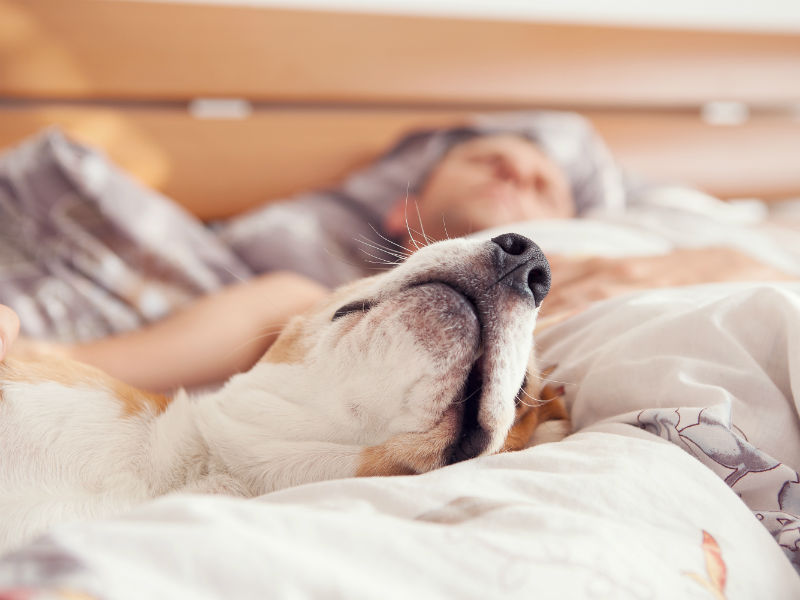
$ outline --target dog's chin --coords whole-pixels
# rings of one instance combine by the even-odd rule
[[[453,375],[460,380],[481,353],[481,324],[477,309],[470,299],[461,292],[446,284],[439,282],[432,282],[414,286],[401,293],[400,301],[403,315],[403,324],[414,337],[429,360],[445,369],[453,371]]]
[[[314,397],[329,398],[329,382],[337,382],[335,392],[349,411],[330,410],[330,420],[342,423],[332,435],[338,440],[370,447],[370,456],[382,456],[381,461],[364,469],[372,474],[426,471],[500,450],[516,415],[514,401],[530,355],[533,319],[532,304],[509,287],[494,285],[487,290],[481,282],[429,279],[387,289],[381,294],[359,293],[355,289],[328,306],[325,315],[334,315],[323,335],[307,356],[308,367],[319,377],[309,377],[310,385],[321,385]],[[318,408],[327,414],[329,407],[339,405],[325,401]]]
[[[462,358],[450,367],[452,374],[457,380],[449,405],[456,408],[457,417],[454,424],[451,440],[442,457],[443,464],[451,464],[476,457],[488,449],[492,443],[493,434],[480,426],[478,419],[479,410],[484,398],[484,372],[486,365],[483,349],[483,328],[479,311],[473,299],[460,290],[446,283],[435,281],[415,285],[408,293],[418,296],[421,304],[415,312],[416,325],[419,329],[418,338],[424,340],[428,354],[444,358],[459,354]]]

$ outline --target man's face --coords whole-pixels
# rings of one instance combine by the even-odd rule
[[[480,136],[456,146],[435,167],[416,201],[425,232],[435,239],[465,235],[471,232],[524,220],[572,217],[576,211],[566,177],[559,167],[529,141],[514,135]],[[412,227],[419,222],[416,205],[410,204],[406,215]]]

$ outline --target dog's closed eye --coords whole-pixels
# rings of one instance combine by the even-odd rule
[[[330,321],[334,321],[351,313],[360,312],[364,313],[371,309],[375,303],[367,300],[359,300],[347,304],[337,309]]]

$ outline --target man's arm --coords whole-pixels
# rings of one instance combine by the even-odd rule
[[[307,278],[287,271],[268,274],[225,289],[200,299],[160,321],[138,330],[77,345],[59,344],[36,345],[36,349],[64,356],[95,366],[123,381],[140,388],[155,391],[168,391],[182,386],[192,387],[221,382],[237,372],[246,370],[258,360],[275,339],[286,322],[327,295],[328,290]],[[19,324],[16,314],[7,307],[0,305],[0,333],[6,352],[17,335]]]
[[[264,353],[290,318],[305,311],[325,296],[329,290],[309,279],[290,272],[275,272],[229,287],[201,299],[158,322],[135,331],[66,348],[67,353],[74,359],[93,365],[134,386],[148,390],[165,391],[181,387],[193,387],[221,382],[236,373],[249,369]]]
[[[797,280],[797,277],[778,270],[736,250],[724,247],[682,248],[665,255],[637,257],[610,258],[594,257],[575,258],[556,255],[548,256],[552,272],[552,287],[543,305],[543,315],[552,316],[563,311],[578,311],[592,302],[639,290],[719,282]]]
[[[15,312],[6,306],[0,304],[0,361],[4,358],[8,350],[18,335],[19,327],[19,320]]]

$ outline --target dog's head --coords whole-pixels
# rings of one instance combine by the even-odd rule
[[[286,382],[280,392],[289,402],[306,404],[321,424],[306,434],[326,441],[365,446],[360,474],[383,474],[419,472],[500,450],[515,419],[517,399],[533,357],[533,330],[540,303],[550,288],[550,267],[538,246],[522,235],[506,234],[488,241],[450,240],[423,247],[395,269],[340,288],[323,305],[290,323],[257,367]]]

